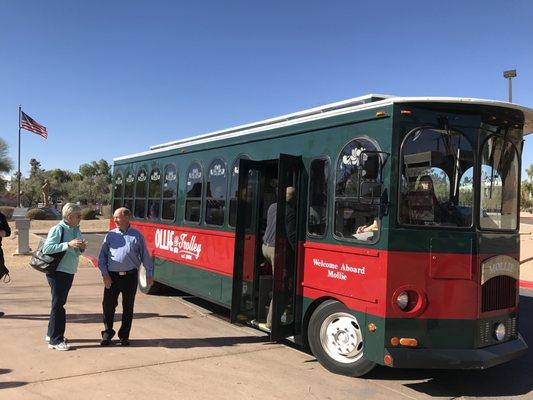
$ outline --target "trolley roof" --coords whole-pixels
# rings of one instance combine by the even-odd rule
[[[471,104],[495,106],[520,110],[524,113],[525,120],[524,129],[524,136],[533,133],[533,109],[511,103],[493,100],[470,98],[442,97],[397,97],[389,95],[373,94],[367,95],[325,105],[252,123],[191,137],[151,146],[150,150],[134,154],[114,158],[114,161],[120,161],[135,157],[150,155],[154,155],[161,152],[219,140],[248,135],[254,133],[311,121],[362,110],[386,106],[396,103],[446,103]]]

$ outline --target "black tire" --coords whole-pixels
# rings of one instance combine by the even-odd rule
[[[308,340],[312,353],[325,368],[332,372],[344,375],[359,377],[364,375],[373,369],[376,364],[366,359],[363,354],[363,339],[362,328],[354,315],[341,303],[337,301],[329,300],[321,304],[313,313],[309,321],[308,334]]]
[[[159,293],[163,289],[164,285],[154,281],[153,285],[150,287],[147,286],[146,271],[145,267],[141,264],[139,267],[138,276],[138,285],[141,292],[145,294],[149,294],[150,295]]]

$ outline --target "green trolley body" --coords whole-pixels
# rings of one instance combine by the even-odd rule
[[[142,270],[139,282],[142,291],[149,293],[166,284],[230,308],[232,322],[249,323],[269,332],[274,341],[292,336],[297,343],[308,344],[319,361],[332,372],[356,376],[365,375],[375,364],[408,368],[485,368],[516,358],[528,350],[518,331],[519,267],[518,209],[522,137],[532,128],[532,110],[511,104],[484,100],[447,98],[402,98],[378,95],[369,95],[281,117],[152,147],[149,151],[115,159],[113,207],[128,206],[134,213],[132,224],[143,232],[154,260],[155,286],[148,288]],[[265,261],[262,250],[268,208],[274,203],[277,212],[274,268]],[[269,308],[273,318],[266,321]]]

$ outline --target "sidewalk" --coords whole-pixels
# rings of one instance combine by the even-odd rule
[[[520,216],[521,223],[520,226],[520,259],[521,263],[520,272],[520,285],[521,287],[533,289],[533,214],[522,212]]]

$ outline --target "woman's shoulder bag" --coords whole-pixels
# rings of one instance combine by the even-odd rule
[[[33,268],[43,273],[50,273],[55,272],[66,251],[61,252],[52,254],[44,254],[42,250],[44,244],[46,239],[41,239],[38,246],[36,251],[32,253],[32,256],[29,265]],[[64,229],[62,226],[59,226],[61,230],[61,236],[60,243],[63,243]]]

